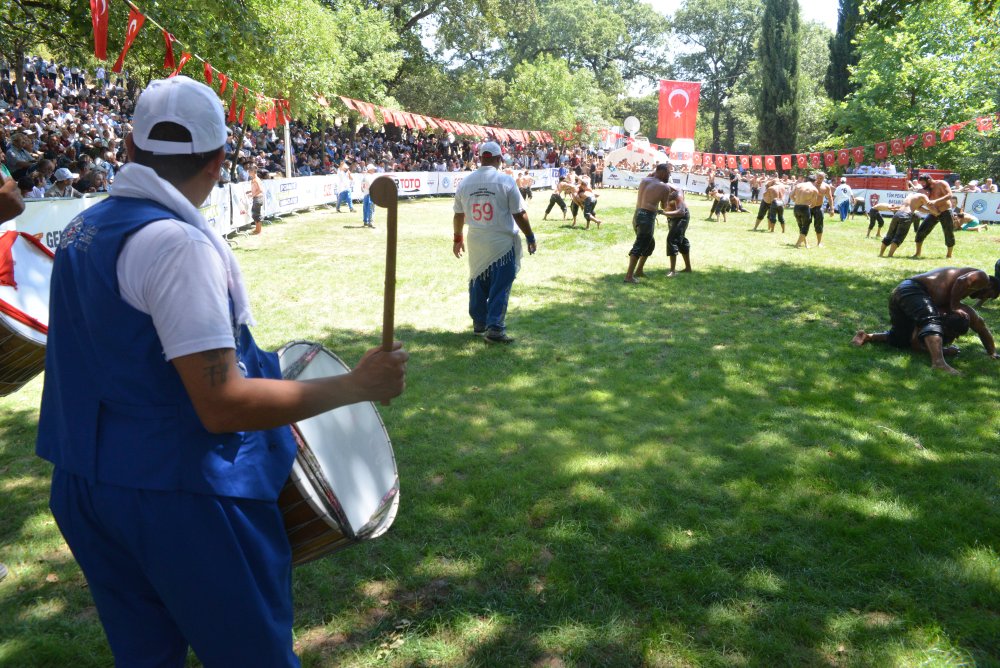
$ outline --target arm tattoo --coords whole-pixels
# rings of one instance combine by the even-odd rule
[[[211,350],[202,352],[202,357],[205,361],[207,365],[203,367],[203,374],[212,387],[225,384],[228,376],[229,366],[225,351],[219,350]]]

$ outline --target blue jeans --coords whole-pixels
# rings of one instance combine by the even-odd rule
[[[369,194],[365,194],[362,201],[363,217],[363,222],[366,224],[372,224],[375,210],[375,206]]]
[[[846,200],[837,205],[837,210],[840,216],[841,221],[845,221],[848,216],[850,209],[850,200]]]
[[[516,275],[514,248],[491,266],[480,276],[469,282],[469,313],[476,329],[484,327],[493,332],[503,333],[505,329],[505,319],[511,288]]]
[[[342,205],[346,203],[352,213],[354,211],[351,196],[350,190],[344,190],[339,193],[338,196],[337,206],[336,206],[338,213]]]

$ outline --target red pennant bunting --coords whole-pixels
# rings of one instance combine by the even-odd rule
[[[982,133],[991,132],[993,129],[994,121],[993,117],[989,116],[986,116],[977,118],[977,130]]]
[[[811,167],[814,169],[819,169],[822,164],[822,157],[820,153],[816,152],[810,154],[809,158]]]
[[[726,159],[725,155],[720,154],[716,156],[716,167],[721,169],[725,167]]]
[[[179,63],[176,68],[167,78],[173,77],[180,73],[183,68],[191,58],[191,53],[183,52]]]
[[[759,170],[763,169],[763,159],[761,155],[756,155],[752,157],[752,165],[754,170]]]
[[[236,119],[237,109],[236,105],[237,99],[237,93],[239,86],[238,82],[233,81],[233,89],[232,96],[229,107],[229,113],[227,117],[227,123],[234,123]]]
[[[134,7],[131,7],[129,14],[125,38],[123,49],[111,70],[116,73],[122,72],[124,60],[127,53],[134,41],[145,20],[145,16]]]
[[[692,154],[692,165],[698,165],[702,163],[702,152],[696,152]]]
[[[764,166],[767,171],[772,171],[776,170],[776,163],[775,156],[771,155],[766,155],[768,156],[764,156]]]
[[[163,69],[169,69],[173,70],[176,66],[172,44],[175,40],[174,36],[165,30],[161,30],[165,41],[166,46]]]
[[[293,119],[290,107],[290,102],[286,99],[282,100],[286,121],[290,123]]]
[[[845,166],[849,164],[850,158],[850,152],[846,149],[839,149],[837,156],[837,161],[839,165]]]
[[[741,168],[745,170],[750,168],[750,161],[749,156],[743,155],[740,158],[740,164]]]
[[[276,109],[277,125],[285,125],[286,121],[284,114],[283,100],[278,99],[276,102]]]
[[[269,129],[276,129],[276,111],[273,106],[267,111],[266,122],[266,127]]]
[[[226,74],[219,72],[218,77],[220,84],[219,95],[221,96],[225,91],[227,87],[228,79]]]
[[[917,135],[908,135],[905,140],[904,145],[908,148],[916,144],[918,137]]]
[[[204,76],[207,84],[210,85],[213,83],[212,67],[206,60],[203,64]]]
[[[852,157],[854,161],[855,165],[863,165],[865,158],[865,150],[863,146],[859,147],[855,147],[852,151]]]
[[[735,169],[738,164],[738,160],[737,156],[733,155],[728,155],[726,158],[726,166],[731,169]]]
[[[823,153],[823,159],[824,163],[827,167],[831,167],[836,164],[837,158],[837,154],[833,151],[827,151]]]
[[[875,144],[875,160],[885,160],[888,156],[888,143],[884,142],[880,142]]]
[[[796,164],[798,168],[803,169],[808,169],[808,156],[804,154],[796,154]]]
[[[891,145],[891,150],[894,155],[900,155],[905,153],[905,147],[903,138],[900,138],[892,140]]]
[[[937,140],[936,133],[932,131],[922,133],[922,143],[924,148],[928,148],[934,146]]]
[[[714,162],[714,155],[709,153],[703,153],[703,167],[710,167]]]
[[[244,120],[246,108],[245,104],[241,106],[241,107],[238,118],[238,121],[241,126],[244,124]]]
[[[94,34],[94,49],[95,57],[100,60],[107,60],[107,54],[108,9],[108,0],[90,0],[90,4],[92,13],[92,23]]]
[[[354,103],[353,99],[343,96],[339,96],[342,102],[349,110],[356,111],[358,110]]]
[[[792,167],[792,155],[781,155],[780,162],[782,170],[790,170]]]
[[[942,142],[949,142],[954,140],[955,136],[955,126],[950,126],[943,128],[940,132],[940,138]]]

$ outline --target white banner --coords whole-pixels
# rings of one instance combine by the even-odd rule
[[[58,246],[62,230],[79,213],[103,200],[107,195],[101,195],[89,195],[83,198],[52,198],[33,200],[25,200],[25,210],[20,216],[4,224],[7,229],[14,229],[34,236],[53,252]]]

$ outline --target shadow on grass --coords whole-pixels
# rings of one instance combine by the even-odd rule
[[[664,279],[665,269],[650,270],[643,290],[622,286],[620,273],[562,286],[515,285],[520,304],[509,315],[515,347],[488,347],[467,332],[399,331],[412,354],[407,393],[383,411],[394,444],[404,489],[399,517],[389,535],[296,571],[297,642],[305,665],[340,665],[380,657],[382,665],[510,665],[890,664],[934,649],[988,664],[1000,657],[1000,608],[995,571],[1000,531],[997,509],[996,419],[981,413],[995,399],[995,366],[971,340],[955,365],[967,373],[959,380],[932,372],[926,359],[885,349],[849,346],[855,328],[883,329],[891,286],[844,271],[772,263],[751,274],[728,270]],[[85,596],[44,581],[0,589],[4,610],[65,597],[65,610],[41,616],[6,612],[1,619],[35,641],[6,651],[12,666],[47,665],[37,654],[89,605]],[[27,520],[44,511],[46,467],[32,463],[34,474],[3,524],[3,541],[33,541]],[[302,331],[350,360],[361,354],[356,331]],[[19,434],[4,456],[30,457],[30,418],[7,417],[0,434]],[[85,639],[100,659],[89,665],[107,665],[95,618]],[[64,583],[80,580],[69,561],[49,565]]]

